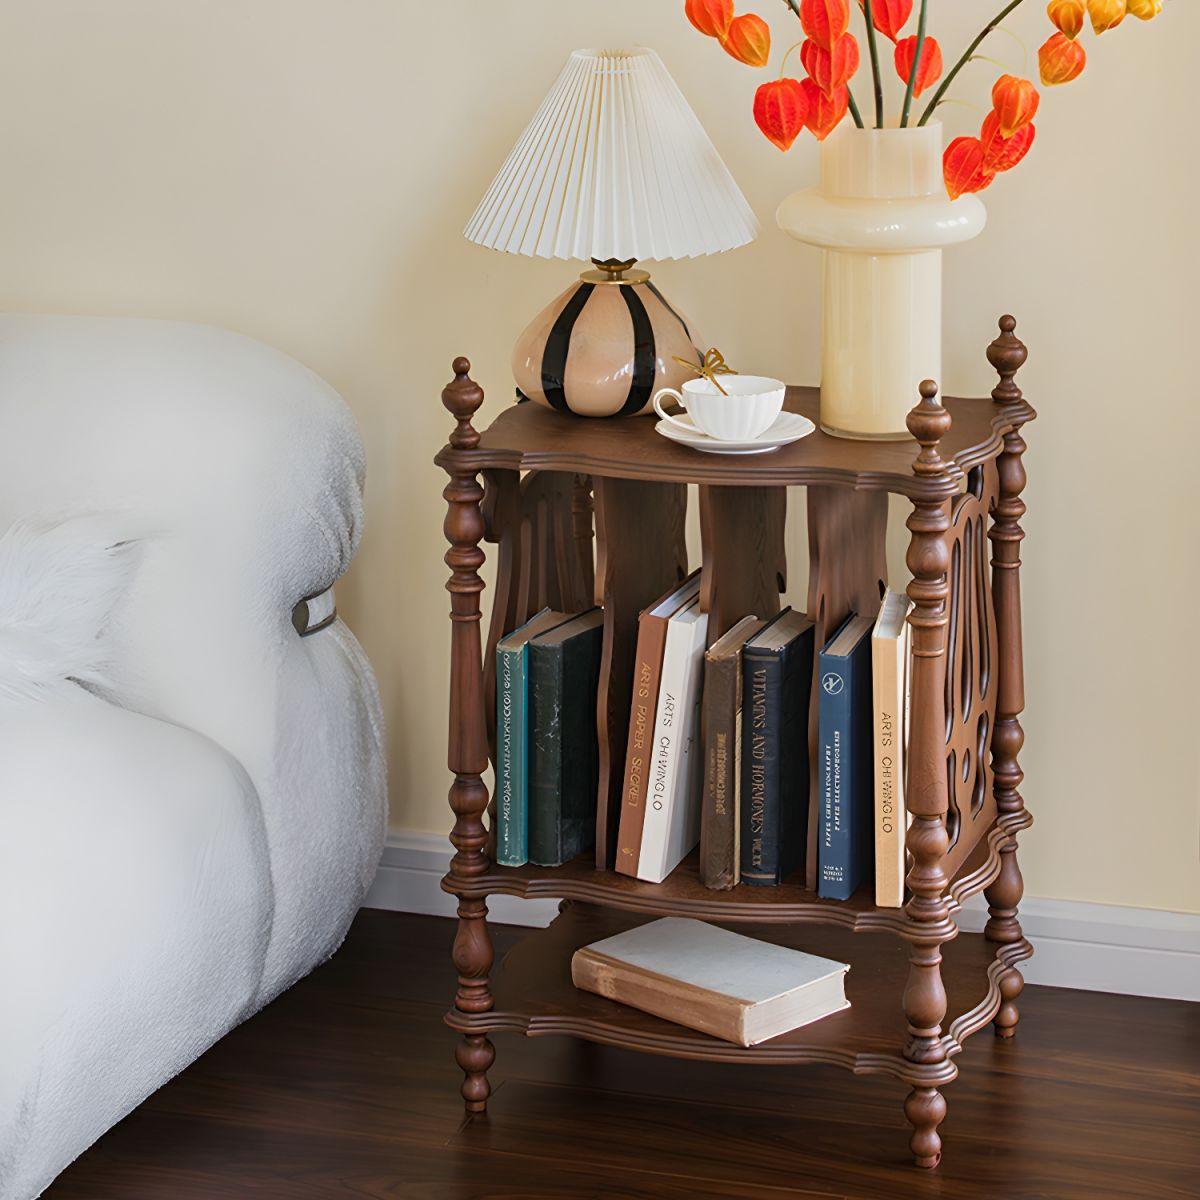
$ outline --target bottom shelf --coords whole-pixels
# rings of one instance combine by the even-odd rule
[[[463,1033],[519,1032],[531,1037],[561,1034],[662,1055],[717,1061],[791,1064],[814,1063],[838,1065],[860,1073],[886,1073],[920,1086],[940,1086],[958,1074],[952,1060],[966,1038],[988,1024],[1002,1002],[997,981],[1007,967],[1033,953],[1027,942],[998,947],[979,934],[962,933],[943,947],[942,975],[950,1005],[943,1039],[947,1060],[936,1064],[913,1064],[902,1057],[907,1027],[901,1005],[908,972],[908,944],[887,934],[865,934],[834,927],[728,926],[748,935],[851,964],[846,986],[851,1008],[757,1046],[745,1049],[573,987],[569,961],[577,948],[655,918],[571,902],[549,927],[529,933],[498,965],[492,980],[493,1011],[473,1015],[451,1010],[446,1023]]]

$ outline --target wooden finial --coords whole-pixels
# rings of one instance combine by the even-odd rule
[[[999,319],[1000,336],[988,346],[987,355],[989,361],[1000,377],[1000,383],[992,392],[993,401],[1002,404],[1016,402],[1022,400],[1022,391],[1013,379],[1028,357],[1027,347],[1015,336],[1016,320],[1010,315],[1004,315]]]
[[[484,391],[470,378],[471,364],[468,358],[459,356],[452,364],[455,378],[442,392],[442,403],[457,420],[457,428],[450,434],[449,444],[456,449],[475,449],[479,443],[480,433],[472,427],[471,419],[484,401]]]
[[[914,472],[922,477],[940,474],[945,465],[938,451],[938,444],[950,431],[953,419],[938,400],[938,386],[933,380],[925,380],[919,386],[921,401],[909,412],[906,423],[909,431],[922,447],[914,466]]]

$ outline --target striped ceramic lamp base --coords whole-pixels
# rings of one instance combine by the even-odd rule
[[[625,416],[652,412],[651,399],[663,387],[678,387],[694,374],[674,361],[675,356],[698,362],[704,357],[694,331],[681,313],[661,295],[646,271],[629,269],[629,264],[612,263],[586,273],[539,314],[519,338],[513,354],[513,370],[518,389],[529,398],[561,412],[593,417]]]

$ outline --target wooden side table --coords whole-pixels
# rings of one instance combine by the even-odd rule
[[[1022,889],[1016,835],[1032,822],[1020,796],[1023,696],[1020,583],[1024,425],[1036,416],[1014,380],[1028,353],[1007,316],[986,355],[1001,378],[990,399],[939,399],[928,383],[907,422],[917,443],[859,443],[816,434],[764,457],[724,458],[696,453],[656,435],[648,419],[573,420],[530,404],[515,405],[482,434],[470,423],[485,397],[460,358],[442,400],[458,423],[436,461],[446,470],[452,635],[449,753],[454,856],[442,886],[459,899],[453,956],[460,982],[447,1023],[463,1035],[457,1051],[468,1112],[486,1110],[493,1033],[560,1034],[661,1054],[725,1062],[826,1063],[903,1080],[914,1160],[924,1168],[938,1163],[946,1105],[940,1089],[958,1075],[954,1059],[967,1037],[993,1020],[998,1037],[1014,1035],[1023,980],[1018,964],[1032,953],[1017,921]],[[783,542],[787,487],[807,488],[810,560],[808,607],[820,646],[851,610],[874,611],[886,582],[885,539],[888,492],[907,495],[913,668],[907,799],[909,813],[907,899],[903,909],[877,909],[868,885],[845,903],[816,896],[816,804],[812,804],[806,868],[779,887],[711,891],[700,885],[695,854],[659,886],[617,875],[610,868],[624,761],[638,613],[687,572],[684,527],[688,483],[699,485],[703,599],[713,640],[745,614],[776,614],[785,577]],[[553,868],[497,868],[488,857],[486,769],[494,730],[492,667],[496,640],[545,605],[576,611],[595,603],[605,607],[604,642],[598,712],[601,771],[596,855]],[[572,987],[569,957],[581,945],[665,914],[727,922],[757,936],[851,963],[848,1010],[745,1050]],[[566,901],[551,927],[528,935],[494,977],[485,899],[495,893]],[[484,540],[497,545],[498,579],[484,654],[480,600]],[[991,915],[984,934],[960,933],[953,917],[968,897],[985,890]],[[786,408],[817,417],[817,391],[790,387]]]

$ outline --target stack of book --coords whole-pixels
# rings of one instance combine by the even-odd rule
[[[503,866],[559,866],[588,849],[594,842],[598,769],[596,710],[602,642],[603,611],[597,607],[576,616],[545,609],[499,642],[496,651],[496,861]]]

